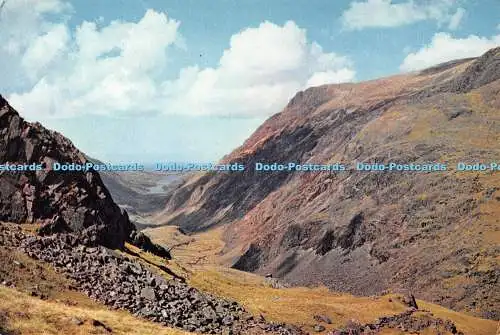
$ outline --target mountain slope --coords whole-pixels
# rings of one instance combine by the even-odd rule
[[[100,175],[104,184],[106,185],[114,200],[120,207],[126,210],[131,220],[138,229],[151,225],[147,218],[157,212],[162,210],[168,196],[165,191],[182,182],[182,178],[181,174],[167,173],[162,173],[147,171],[129,171],[125,172],[103,171]]]
[[[185,231],[195,232],[225,223],[226,254],[234,255],[233,264],[238,269],[272,274],[295,284],[325,284],[332,289],[364,295],[374,294],[386,290],[413,290],[418,297],[488,318],[499,319],[500,294],[496,288],[500,274],[499,260],[500,172],[457,172],[453,167],[459,162],[496,162],[500,156],[500,48],[495,48],[478,58],[454,62],[423,71],[355,84],[327,85],[299,92],[282,112],[271,117],[239,148],[224,158],[222,162],[240,162],[248,167],[243,173],[209,173],[196,175],[170,194],[161,222],[180,226]],[[447,171],[429,173],[415,172],[368,172],[349,170],[342,172],[258,172],[253,169],[256,162],[341,163],[426,163],[441,162],[448,165]]]

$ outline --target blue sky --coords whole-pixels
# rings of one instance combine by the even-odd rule
[[[0,91],[28,120],[37,121],[64,134],[86,153],[106,161],[139,161],[144,162],[180,160],[215,161],[243,142],[266,118],[279,111],[297,91],[321,84],[365,80],[402,72],[416,70],[452,59],[479,55],[489,48],[500,45],[500,0],[456,0],[413,1],[367,0],[350,1],[296,0],[211,0],[105,0],[7,0],[0,16]]]

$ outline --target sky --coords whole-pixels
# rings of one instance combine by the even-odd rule
[[[241,144],[267,118],[280,111],[297,92],[312,86],[361,81],[404,72],[415,71],[453,59],[479,56],[487,50],[500,45],[500,0],[210,0],[0,0],[0,92],[28,121],[37,121],[64,134],[86,154],[107,162],[134,162],[181,161],[214,162]]]

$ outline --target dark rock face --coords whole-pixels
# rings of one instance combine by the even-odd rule
[[[88,162],[87,157],[74,146],[67,138],[56,132],[45,129],[40,123],[29,123],[23,120],[1,95],[0,98],[0,165],[16,165],[41,166],[41,170],[14,171],[6,170],[0,171],[0,220],[18,223],[40,223],[39,235],[49,235],[57,233],[79,233],[79,242],[89,245],[102,245],[113,249],[122,247],[127,240],[145,250],[166,258],[170,258],[169,252],[163,248],[152,243],[148,237],[142,234],[136,234],[134,225],[130,221],[126,212],[116,205],[97,172],[93,170],[83,171],[52,171],[53,163],[72,163],[80,165]]]
[[[142,232],[132,231],[129,237],[129,241],[134,245],[142,249],[142,250],[150,252],[156,255],[167,259],[171,259],[171,255],[170,252],[161,246],[152,243],[150,239]]]
[[[0,164],[41,164],[44,168],[39,171],[1,171],[0,176],[0,220],[20,223],[29,222],[44,222],[41,232],[43,234],[66,231],[79,232],[91,243],[101,244],[113,248],[121,248],[133,229],[126,214],[114,203],[109,193],[103,184],[97,172],[93,171],[83,172],[60,172],[50,171],[54,162],[83,164],[87,161],[83,153],[76,149],[70,141],[58,133],[46,129],[38,123],[27,123],[12,109],[4,98],[0,97]]]
[[[256,245],[252,244],[245,253],[245,254],[241,256],[238,260],[233,266],[233,268],[244,271],[254,271],[260,267],[261,263],[262,250]]]

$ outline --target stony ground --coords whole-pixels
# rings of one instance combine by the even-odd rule
[[[31,236],[22,231],[18,225],[0,223],[0,248],[22,252],[34,259],[48,263],[59,272],[66,274],[75,285],[74,289],[111,308],[129,311],[134,315],[163,325],[197,333],[221,334],[307,334],[302,330],[294,326],[266,321],[262,316],[254,317],[237,302],[208,294],[186,284],[182,279],[167,279],[161,276],[151,268],[122,254],[101,246],[91,247],[79,244],[78,238],[68,234],[63,234],[46,237]],[[372,323],[349,322],[343,327],[329,331],[328,335],[377,334],[392,329],[403,333],[431,332],[428,334],[465,334],[453,322],[437,317],[427,310],[419,309],[414,300],[404,300],[400,301],[410,307],[406,311],[390,316],[380,317]],[[332,319],[324,315],[314,315],[315,325],[313,332],[324,333],[331,328]],[[11,286],[16,284],[3,281],[2,285]],[[38,294],[31,294],[36,297],[45,298]]]
[[[76,282],[78,289],[90,297],[112,308],[127,310],[137,316],[172,327],[176,327],[189,331],[212,334],[245,334],[250,333],[303,334],[300,329],[284,325],[267,322],[262,318],[255,318],[236,302],[217,298],[191,287],[179,280],[168,280],[156,274],[138,262],[134,262],[114,251],[101,246],[89,247],[80,244],[76,236],[68,234],[60,234],[47,237],[26,236],[18,229],[12,227],[0,226],[0,245],[17,246],[30,257],[49,263],[57,269],[65,273]]]

